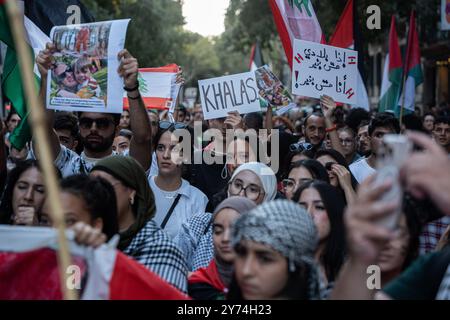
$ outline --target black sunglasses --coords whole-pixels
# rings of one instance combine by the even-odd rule
[[[289,148],[291,152],[297,152],[297,151],[301,152],[306,150],[310,150],[314,148],[313,147],[312,144],[308,143],[297,142],[299,143],[290,144]]]
[[[73,72],[71,68],[67,68],[65,71],[58,75],[56,75],[57,80],[60,81],[64,80],[67,76],[68,73],[72,73]]]
[[[185,123],[175,122],[174,123],[169,121],[160,121],[159,124],[159,128],[163,130],[165,130],[171,128],[172,126],[176,129],[183,129],[187,128],[187,125]]]
[[[86,129],[90,129],[91,128],[93,123],[95,122],[98,129],[103,130],[109,128],[110,124],[114,123],[109,119],[107,118],[92,119],[90,118],[82,118],[79,120],[79,124],[80,128]]]

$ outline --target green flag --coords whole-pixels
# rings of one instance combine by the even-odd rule
[[[395,25],[395,17],[392,15],[391,26],[389,37],[389,51],[386,56],[380,98],[379,107],[378,111],[380,112],[389,111],[394,112],[396,111],[400,95],[403,69],[402,62]]]
[[[19,150],[23,149],[26,143],[31,140],[31,131],[28,122],[28,110],[27,108],[21,79],[20,70],[16,53],[13,39],[10,28],[9,23],[4,4],[0,4],[0,41],[6,44],[7,48],[4,64],[4,68],[1,77],[1,83],[3,95],[8,98],[14,108],[22,120],[19,125],[11,134],[9,139],[13,147]],[[39,81],[36,76],[36,85],[39,86]]]

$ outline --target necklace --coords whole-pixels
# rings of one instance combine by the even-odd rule
[[[175,192],[169,192],[171,193],[165,192],[162,190],[161,191],[166,199],[171,199],[175,198],[175,197],[177,194],[176,190]]]
[[[156,176],[153,181],[154,181],[155,185],[163,195],[165,199],[173,199],[177,196],[178,192],[182,185],[182,180],[179,186],[176,190],[172,191],[166,191],[159,187],[157,183],[156,183],[158,176]]]

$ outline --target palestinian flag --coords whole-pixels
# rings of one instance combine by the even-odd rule
[[[252,46],[251,55],[249,67],[250,71],[254,71],[260,67],[261,67],[264,65],[264,61],[263,61],[261,49],[259,43],[256,43]]]
[[[356,11],[357,5],[355,0],[349,0],[346,5],[342,14],[336,26],[334,33],[330,39],[329,44],[333,46],[359,51],[358,67],[359,71],[357,77],[357,102],[356,106],[364,109],[368,111],[370,110],[369,100],[366,88],[361,74],[363,74],[363,55],[358,45],[357,40],[360,38],[358,33],[360,29]]]
[[[6,11],[4,0],[0,0],[0,41],[4,43],[7,47],[4,63],[3,71],[1,77],[2,94],[8,99],[22,120],[19,126],[14,130],[9,139],[12,145],[17,149],[21,150],[31,138],[31,131],[27,119],[28,115],[20,73],[18,61]],[[93,19],[79,0],[28,0],[24,1],[18,1],[24,12],[24,26],[26,31],[27,39],[26,40],[34,54],[33,60],[39,52],[45,48],[45,44],[52,41],[48,36],[53,25],[65,25],[70,15],[67,8],[72,5],[78,5],[81,10],[81,22],[93,22]],[[34,70],[36,77],[36,86],[39,86],[40,76],[36,66]]]
[[[389,37],[389,51],[386,56],[385,61],[380,99],[378,112],[390,111],[394,112],[396,111],[400,95],[401,86],[403,69],[402,66],[402,61],[395,24],[395,17],[392,15]]]
[[[142,265],[108,245],[104,245],[96,249],[81,247],[71,241],[70,246],[72,257],[71,269],[67,271],[69,275],[66,285],[80,289],[80,298],[87,300],[151,300],[184,300],[188,297]],[[55,245],[57,241],[57,233],[55,229],[47,228],[7,226],[0,226],[0,300],[62,300],[62,294]]]
[[[402,95],[399,101],[399,106],[405,108],[405,109],[413,112],[415,108],[415,88],[423,82],[423,75],[421,67],[420,56],[420,52],[418,36],[416,29],[415,16],[415,12],[411,11],[407,48],[405,66],[405,74],[406,80]]]
[[[315,13],[311,0],[269,0],[269,1],[276,25],[288,62],[292,70],[293,48],[294,39],[325,43],[325,39],[318,20]]]

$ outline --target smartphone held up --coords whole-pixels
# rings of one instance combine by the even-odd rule
[[[373,185],[375,188],[389,180],[392,184],[391,188],[384,193],[381,197],[381,201],[390,203],[394,202],[398,203],[396,211],[389,215],[379,220],[378,223],[392,230],[396,229],[402,212],[402,202],[404,190],[403,189],[400,182],[399,177],[401,167],[411,154],[413,146],[410,140],[405,135],[391,134],[386,134],[383,138],[377,158],[377,171]]]

